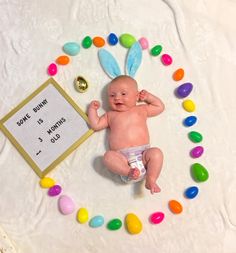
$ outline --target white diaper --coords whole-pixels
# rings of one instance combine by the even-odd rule
[[[118,151],[120,152],[127,158],[129,166],[132,168],[138,168],[140,172],[140,175],[138,179],[134,180],[130,179],[126,176],[121,176],[122,181],[127,182],[125,183],[138,182],[144,179],[146,172],[145,166],[144,165],[142,161],[142,155],[144,151],[150,147],[150,145],[142,145],[144,146],[139,146],[123,149]]]

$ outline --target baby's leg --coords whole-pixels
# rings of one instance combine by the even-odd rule
[[[156,183],[156,181],[160,174],[162,166],[163,160],[163,155],[161,150],[157,148],[151,148],[149,149],[144,151],[143,156],[143,162],[147,169],[146,176],[146,188],[150,190],[152,194],[156,192],[160,192],[161,189],[160,188]]]
[[[105,165],[108,169],[114,173],[122,176],[126,176],[130,178],[131,179],[136,179],[138,178],[140,173],[138,169],[136,168],[130,168],[130,167],[126,158],[126,157],[119,152],[115,151],[107,151],[104,155],[104,156],[103,160]]]

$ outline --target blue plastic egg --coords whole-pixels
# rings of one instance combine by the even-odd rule
[[[98,216],[94,216],[89,222],[89,226],[93,228],[96,228],[102,226],[104,223],[104,217],[100,215],[96,215]]]
[[[186,198],[191,199],[195,198],[197,195],[199,191],[198,188],[199,187],[193,186],[191,187],[190,187],[185,190],[185,194]]]
[[[116,45],[118,42],[118,38],[114,33],[110,33],[107,40],[110,45]]]
[[[188,96],[191,92],[193,88],[193,87],[192,83],[185,83],[181,85],[176,89],[176,93],[177,97],[182,98],[184,98]]]
[[[197,122],[197,117],[193,116],[187,116],[189,117],[185,118],[183,122],[184,126],[189,127],[193,125]]]
[[[78,54],[80,50],[80,45],[78,43],[74,42],[69,42],[65,44],[64,43],[63,49],[65,53],[71,56],[74,56]]]

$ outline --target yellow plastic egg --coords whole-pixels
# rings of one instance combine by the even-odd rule
[[[49,177],[45,177],[41,179],[40,182],[39,181],[41,187],[44,188],[50,188],[55,185],[55,181],[51,178]]]
[[[126,215],[125,220],[126,227],[129,233],[132,234],[137,234],[141,232],[142,230],[142,224],[140,220],[135,214],[131,213],[130,213]]]
[[[194,112],[196,108],[195,104],[192,100],[188,99],[186,100],[184,100],[182,104],[184,109],[188,112]]]
[[[77,213],[77,218],[78,222],[82,224],[87,222],[89,218],[88,212],[86,208],[80,208]]]

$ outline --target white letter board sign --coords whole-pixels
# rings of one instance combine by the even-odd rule
[[[93,133],[93,130],[89,128],[87,115],[83,112],[71,98],[53,78],[50,78],[34,92],[9,113],[4,118],[0,120],[0,128],[35,171],[37,175],[41,178],[45,176],[49,172],[84,141]]]

